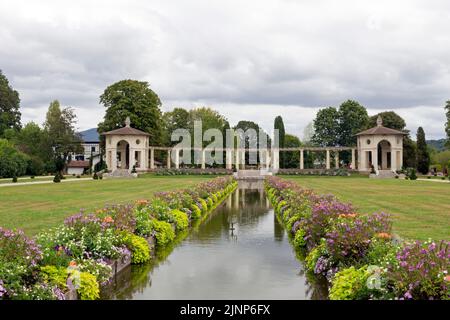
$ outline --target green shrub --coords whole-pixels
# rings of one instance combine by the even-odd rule
[[[211,197],[214,203],[217,203],[219,201],[218,197],[214,194],[212,194]]]
[[[135,231],[138,235],[146,237],[150,236],[152,234],[154,226],[151,218],[149,213],[149,209],[148,207],[144,207],[142,208],[137,208],[135,211],[135,220],[136,222]]]
[[[146,239],[131,233],[125,233],[123,236],[123,241],[129,249],[132,254],[131,262],[134,264],[138,264],[146,262],[150,259],[150,249]]]
[[[63,267],[59,267],[48,265],[46,266],[42,266],[40,270],[41,270],[41,275],[45,283],[47,283],[53,286],[56,286],[61,289],[66,289],[67,287],[67,279],[68,275],[67,268]]]
[[[81,300],[95,300],[100,298],[100,292],[99,285],[97,281],[95,276],[89,273],[85,272],[81,272],[80,275],[80,283],[79,287],[77,291],[80,296]]]
[[[189,225],[189,219],[187,214],[186,213],[176,209],[174,210],[172,210],[171,213],[173,215],[175,222],[176,226],[176,230],[179,231],[186,229]]]
[[[287,204],[286,201],[283,200],[279,202],[277,206],[275,211],[279,214],[281,210],[281,208]]]
[[[369,249],[364,260],[366,264],[371,265],[382,265],[386,260],[386,258],[390,256],[396,252],[397,247],[393,245],[391,241],[387,241],[382,239],[373,238],[370,244]]]
[[[208,205],[208,209],[211,210],[213,208],[214,204],[213,199],[212,201],[211,197],[208,197],[207,199]]]
[[[192,211],[191,215],[192,219],[197,219],[201,217],[201,212],[200,208],[196,205],[192,205],[191,208]]]
[[[326,247],[324,242],[312,249],[308,254],[305,259],[305,266],[308,271],[314,271],[317,261],[320,257],[326,253]]]
[[[357,269],[353,266],[346,269],[341,270],[334,276],[330,290],[329,296],[331,300],[352,300],[367,299],[369,296],[369,290],[366,283],[369,276],[367,269],[367,265]]]
[[[15,176],[12,178],[12,182],[14,183],[17,183],[18,179],[17,176]]]
[[[95,180],[98,180],[98,176],[96,172],[95,172],[93,176],[94,181]]]
[[[304,230],[300,228],[295,234],[293,242],[295,248],[302,248],[306,246],[306,241],[304,240],[305,232]]]
[[[208,211],[209,209],[207,203],[204,199],[200,198],[202,199],[199,199],[199,201],[202,207],[202,209],[201,209],[203,213],[209,212]]]
[[[152,220],[154,230],[156,231],[156,235],[157,245],[162,246],[164,246],[173,241],[175,237],[175,234],[170,223],[164,221],[160,221],[153,219],[155,220]]]
[[[59,183],[61,182],[61,178],[59,173],[57,173],[54,178],[53,181],[55,183]]]

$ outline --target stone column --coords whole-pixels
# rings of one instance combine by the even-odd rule
[[[179,154],[180,150],[178,149],[173,150],[175,151],[175,168],[178,169],[179,169]]]
[[[270,153],[268,149],[267,148],[265,152],[266,154],[266,159],[265,157],[266,163],[266,168],[269,169],[270,167],[271,162]]]
[[[170,169],[171,167],[171,152],[169,148],[167,151],[167,168]]]
[[[206,162],[205,164],[206,158],[206,154],[204,153],[206,153],[205,149],[202,149],[201,165],[201,169],[205,169],[206,167]]]
[[[154,159],[154,150],[152,147],[150,150],[150,169],[154,169],[155,168]]]
[[[273,168],[274,170],[278,170],[280,168],[279,163],[279,149],[272,149],[272,154]]]
[[[352,149],[351,157],[351,161],[352,169],[354,170],[356,169],[355,154],[355,149]]]
[[[339,151],[336,151],[335,154],[335,168],[338,169],[339,167]]]
[[[242,169],[245,170],[245,153],[246,155],[245,147],[242,151],[241,160]]]
[[[226,169],[231,170],[232,168],[232,149],[227,148],[226,151]]]
[[[129,169],[130,173],[132,169],[135,164],[135,150],[131,148],[129,150]]]
[[[377,149],[375,149],[371,151],[372,155],[372,164],[374,167],[375,171],[379,170],[378,169],[378,153]]]
[[[304,151],[302,148],[300,151],[300,170],[303,170],[304,168]]]
[[[326,169],[330,169],[330,152],[328,148],[326,151]]]
[[[396,171],[397,169],[397,158],[396,156],[397,150],[395,150],[391,149],[391,170]]]
[[[239,208],[239,195],[240,189],[236,189],[234,193],[234,206],[237,211]]]
[[[240,166],[239,168],[239,155],[240,153],[239,149],[235,149],[235,164],[236,170],[239,170]]]
[[[113,171],[117,169],[117,150],[115,147],[114,149],[110,149],[111,155],[111,167],[107,169]]]

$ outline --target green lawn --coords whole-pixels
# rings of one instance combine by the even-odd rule
[[[360,213],[368,213],[380,211],[391,213],[394,218],[394,231],[403,237],[411,239],[419,239],[423,240],[429,238],[450,240],[450,184],[427,181],[415,181],[391,179],[371,179],[359,176],[349,177],[336,177],[284,176],[284,178],[293,180],[302,186],[312,189],[319,193],[332,193],[343,201],[350,201],[358,208]]]
[[[20,228],[30,235],[36,234],[40,230],[54,226],[63,221],[65,217],[79,212],[81,207],[86,211],[102,207],[108,204],[124,203],[139,199],[149,199],[154,192],[184,188],[211,178],[211,176],[159,176],[145,175],[135,179],[93,180],[74,182],[15,186],[0,188],[0,226],[8,228]]]

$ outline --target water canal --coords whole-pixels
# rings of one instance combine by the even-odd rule
[[[320,285],[308,283],[301,262],[296,258],[285,231],[276,218],[263,191],[256,189],[247,189],[239,188],[200,224],[192,229],[173,246],[157,252],[157,257],[151,263],[141,266],[134,266],[122,272],[103,293],[103,299],[281,299],[325,299],[326,293]]]

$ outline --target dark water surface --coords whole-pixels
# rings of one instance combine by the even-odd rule
[[[324,290],[310,284],[303,272],[303,266],[296,258],[285,231],[276,218],[263,191],[258,190],[240,189],[227,199],[198,226],[194,226],[188,235],[182,236],[174,246],[158,251],[156,260],[143,266],[134,266],[123,272],[103,294],[103,299],[283,299],[324,299]]]

